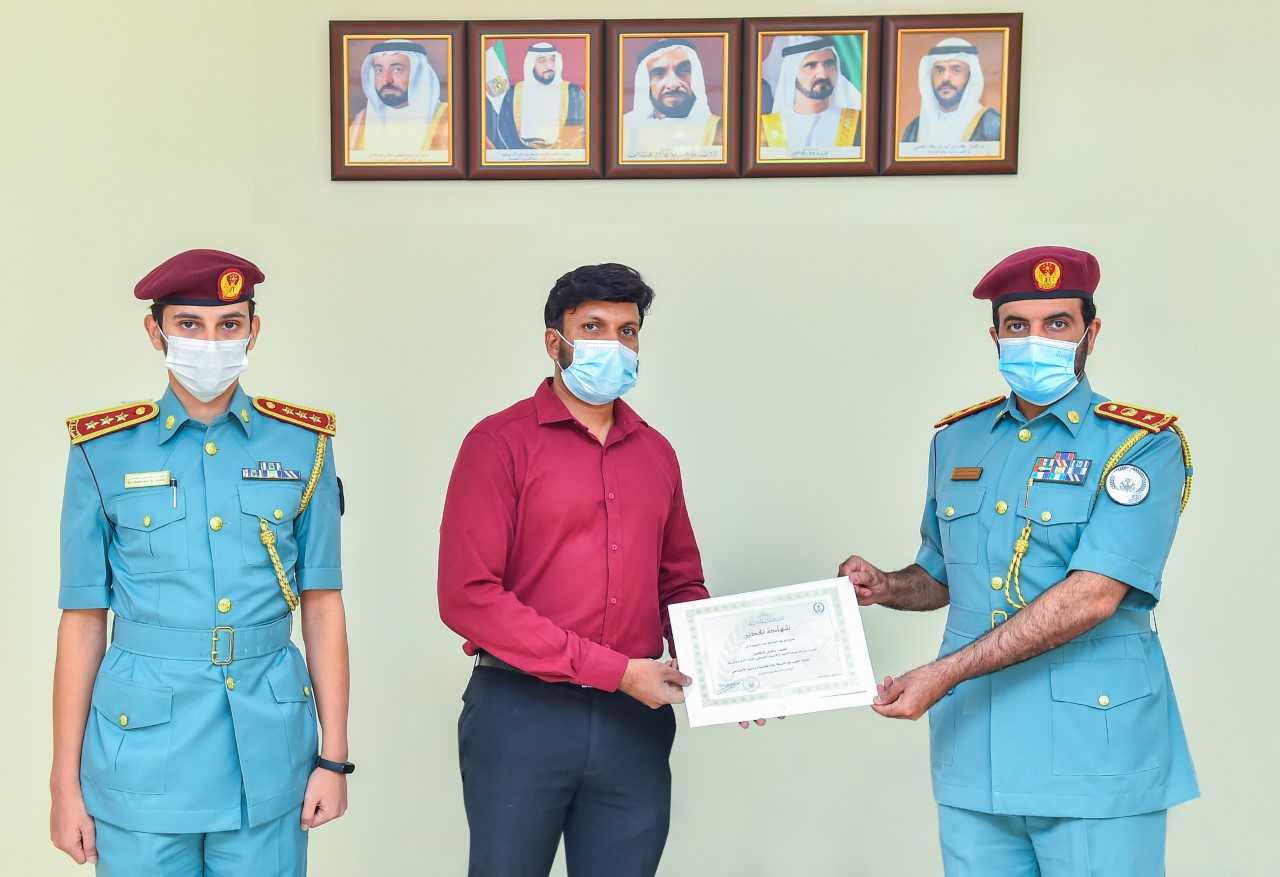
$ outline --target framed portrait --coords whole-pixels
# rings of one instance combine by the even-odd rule
[[[773,19],[748,19],[746,23],[743,152],[744,175],[752,176],[868,175],[878,170],[880,18],[861,18]]]
[[[882,144],[882,166],[885,174],[1017,173],[1017,162],[1022,14],[998,14],[901,16],[885,18],[885,79],[887,83]]]
[[[462,179],[465,175],[466,107],[463,57],[465,22],[426,22],[330,21],[331,137],[331,175],[334,180]]]
[[[731,177],[740,174],[740,69],[742,20],[682,20],[607,21],[606,25],[607,110],[606,175],[610,177]]]
[[[470,178],[589,178],[603,176],[603,153],[600,123],[603,101],[603,21],[481,22],[468,24],[469,76],[472,99]]]

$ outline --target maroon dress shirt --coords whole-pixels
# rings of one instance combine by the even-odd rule
[[[603,445],[572,415],[546,380],[533,396],[481,421],[465,438],[455,463],[446,498],[440,536],[438,596],[442,621],[467,640],[463,648],[470,655],[482,650],[547,682],[569,682],[610,691],[617,689],[629,658],[660,658],[663,636],[670,640],[668,605],[707,597],[700,557],[686,508],[678,462],[672,446],[621,400],[615,402],[613,425]]]

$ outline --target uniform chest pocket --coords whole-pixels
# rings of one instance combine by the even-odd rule
[[[1145,660],[1115,659],[1103,661],[1071,662],[1051,665],[1053,771],[1061,775],[1125,775],[1156,768],[1167,762],[1169,750],[1167,708],[1163,692],[1154,694]]]
[[[977,562],[980,535],[978,514],[986,491],[984,486],[973,484],[949,484],[937,491],[937,502],[936,513],[941,534],[944,558],[946,563],[972,564]]]
[[[1024,495],[1018,510],[1019,517],[1023,520],[1030,518],[1033,527],[1031,546],[1022,564],[1030,566],[1066,566],[1076,551],[1084,525],[1088,522],[1094,494],[1087,485],[1073,485],[1050,482],[1037,482],[1032,487],[1029,506]]]
[[[239,488],[242,540],[245,562],[249,565],[267,565],[271,562],[262,537],[263,525],[274,534],[276,549],[286,569],[291,568],[298,557],[294,529],[294,522],[301,499],[302,487],[289,484],[246,484]]]
[[[108,788],[140,794],[159,794],[164,793],[172,732],[171,727],[173,693],[171,689],[144,685],[102,673],[96,681],[92,699],[93,711],[87,728],[82,758],[83,768],[91,779]]]
[[[188,538],[185,525],[186,511],[185,492],[179,488],[175,494],[171,488],[161,487],[128,492],[115,500],[112,509],[115,527],[115,547],[126,569],[131,573],[154,573],[186,570],[189,564]]]

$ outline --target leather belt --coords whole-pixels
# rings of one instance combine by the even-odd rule
[[[522,670],[486,652],[480,651],[476,653],[476,667],[486,667],[504,670],[524,675],[529,675]]]
[[[150,657],[177,660],[207,661],[220,667],[233,662],[273,654],[286,646],[290,641],[292,614],[288,614],[268,624],[238,628],[227,626],[198,629],[171,628],[139,623],[116,617],[112,627],[112,644],[125,651]]]

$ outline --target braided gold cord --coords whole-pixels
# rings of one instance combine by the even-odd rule
[[[313,468],[311,472],[295,518],[300,517],[308,506],[314,494],[324,465],[326,450],[326,435],[318,434]]]
[[[1178,437],[1181,443],[1185,470],[1185,478],[1180,510],[1180,514],[1185,511],[1190,502],[1193,484],[1194,470],[1189,443],[1182,429],[1175,424],[1170,427]]]
[[[1024,608],[1027,604],[1020,589],[1020,568],[1022,561],[1030,547],[1032,532],[1032,520],[1028,517],[1021,534],[1015,542],[1014,553],[1005,579],[1004,594],[1008,603],[1015,609]],[[1014,593],[1009,590],[1012,584]]]
[[[290,585],[282,563],[276,548],[276,537],[266,519],[260,518],[260,539],[268,554],[284,599],[290,611],[295,611],[300,603]]]
[[[1134,447],[1150,433],[1144,429],[1138,429],[1116,449],[1107,461],[1101,474],[1095,494],[1095,501],[1100,495],[1111,472],[1127,454]]]

